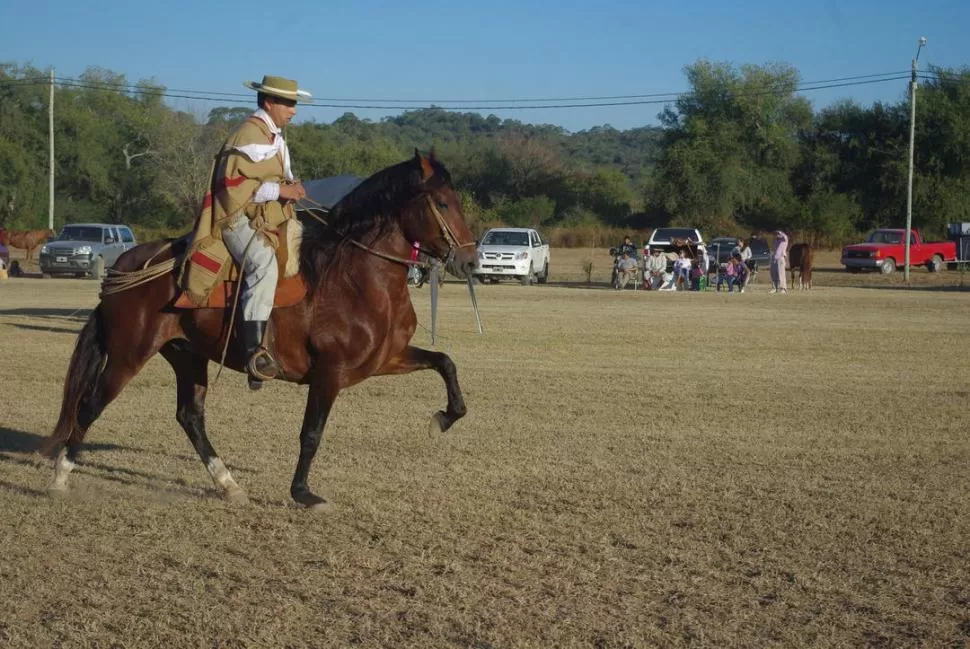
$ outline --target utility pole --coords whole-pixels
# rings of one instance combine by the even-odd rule
[[[904,247],[904,281],[908,283],[910,279],[910,245],[912,221],[912,194],[914,167],[914,151],[915,129],[916,101],[918,58],[921,50],[926,44],[926,38],[922,36],[919,40],[919,45],[916,56],[912,61],[912,75],[910,87],[910,120],[909,143],[908,178],[906,220]]]
[[[54,68],[51,66],[50,73],[49,116],[49,214],[48,229],[53,230],[54,226],[54,162],[55,158],[54,151]]]

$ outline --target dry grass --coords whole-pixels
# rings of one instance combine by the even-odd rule
[[[254,504],[237,509],[220,500],[174,419],[174,377],[162,358],[154,359],[96,424],[67,500],[51,501],[43,493],[51,469],[31,452],[56,419],[62,380],[76,332],[96,298],[94,281],[15,279],[0,285],[0,376],[4,377],[0,429],[0,545],[0,645],[7,647],[334,647],[965,646],[970,642],[970,495],[967,427],[970,315],[966,292],[939,290],[880,290],[886,278],[819,272],[813,292],[769,297],[761,285],[745,295],[620,293],[600,288],[484,286],[478,292],[486,334],[478,337],[463,287],[447,283],[442,292],[439,347],[455,358],[470,414],[445,436],[426,437],[427,417],[445,401],[443,386],[434,373],[371,380],[340,395],[310,481],[336,504],[333,514],[317,516],[290,506],[288,493],[306,389],[278,383],[251,395],[238,374],[224,375],[209,399],[209,435]],[[605,251],[553,251],[553,281],[581,279],[583,257],[599,254],[603,281],[609,258]],[[928,289],[959,282],[956,272],[932,276],[919,269],[913,282]],[[429,323],[427,288],[414,292],[420,320]],[[419,330],[415,343],[427,346],[427,331]]]

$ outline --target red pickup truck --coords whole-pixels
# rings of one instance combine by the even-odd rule
[[[876,229],[869,237],[867,242],[846,246],[842,251],[841,262],[849,272],[858,272],[865,269],[873,270],[878,269],[884,274],[892,274],[900,266],[904,264],[904,245],[905,229]],[[910,266],[925,266],[929,272],[937,272],[943,268],[945,263],[957,260],[956,243],[952,241],[924,242],[918,230],[910,230]]]

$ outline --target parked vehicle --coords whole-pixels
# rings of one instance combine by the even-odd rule
[[[537,230],[529,228],[496,228],[486,231],[478,245],[479,266],[472,273],[481,281],[497,282],[503,279],[515,279],[524,285],[547,282],[549,271],[550,249],[548,242],[542,238]]]
[[[649,256],[655,248],[660,248],[664,254],[677,252],[678,248],[675,242],[679,240],[684,241],[689,240],[696,244],[704,244],[703,238],[699,230],[694,228],[664,227],[655,229],[652,233],[644,249],[645,256]],[[668,272],[672,269],[673,261],[668,260]]]
[[[39,263],[41,271],[44,275],[72,274],[78,277],[90,276],[99,280],[103,275],[104,269],[113,265],[121,254],[137,245],[132,231],[126,226],[122,225],[95,223],[67,224],[61,230],[56,238],[47,242],[40,250]]]
[[[4,245],[0,242],[0,260],[2,260],[4,267],[9,270],[10,266],[10,258],[9,249]]]
[[[737,245],[739,239],[732,237],[716,237],[707,244],[707,248],[711,261],[710,272],[715,272],[718,267],[723,267],[729,257],[731,252]],[[762,266],[768,265],[770,258],[770,247],[766,240],[756,237],[750,237],[747,242],[752,254],[748,265],[756,270]]]
[[[897,266],[904,264],[905,247],[904,243],[905,229],[878,229],[870,234],[867,242],[846,246],[842,251],[841,262],[849,272],[859,272],[863,270],[880,270],[883,274],[890,275],[895,271]],[[957,250],[955,241],[928,242],[923,240],[918,230],[910,230],[910,266],[925,266],[929,272],[937,272],[943,268],[945,263],[957,261]]]

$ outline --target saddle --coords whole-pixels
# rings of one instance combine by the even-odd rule
[[[307,286],[303,277],[299,270],[299,250],[302,239],[302,228],[295,219],[287,222],[288,227],[284,228],[277,251],[278,275],[279,279],[274,298],[274,307],[295,305],[307,295]],[[224,308],[233,304],[241,275],[238,265],[230,259],[230,266],[225,272],[219,260],[207,254],[207,251],[196,250],[189,261],[216,276],[221,276],[225,279],[217,279],[204,304],[196,304],[183,290],[172,306],[182,309],[213,308]]]

